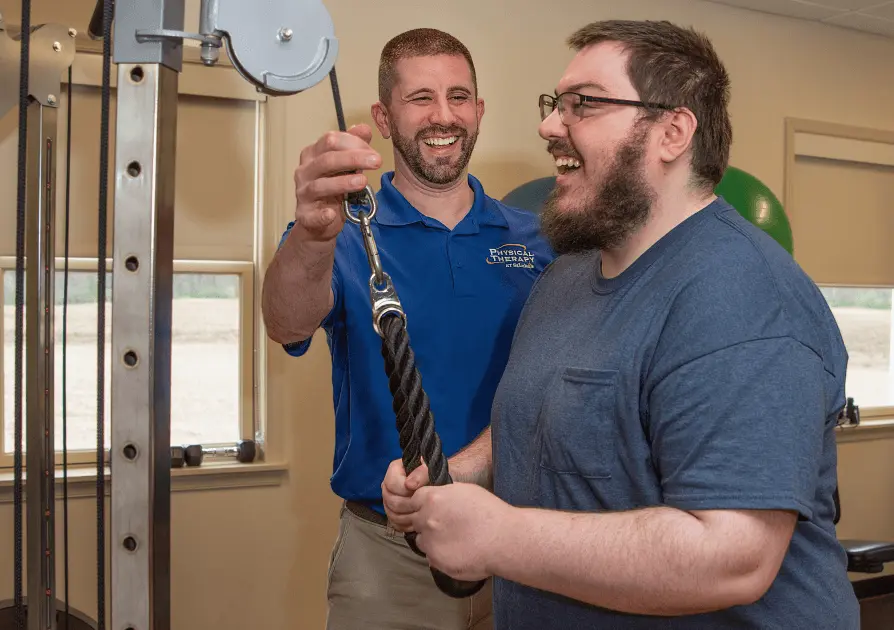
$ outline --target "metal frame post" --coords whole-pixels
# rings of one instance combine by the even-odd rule
[[[26,477],[28,630],[47,630],[56,628],[55,583],[55,499],[54,396],[55,218],[57,110],[32,100],[28,113],[28,152],[26,210],[26,301],[25,369],[26,411]]]
[[[170,626],[170,397],[175,159],[179,73],[182,61],[182,47],[177,41],[137,41],[137,30],[183,30],[185,0],[120,0],[116,3],[114,61],[118,66],[113,247],[114,297],[112,307],[111,467],[114,472],[111,491],[111,627],[117,630],[168,630]]]
[[[75,30],[55,24],[32,26],[29,60],[29,101],[27,115],[26,161],[25,288],[24,388],[25,396],[25,510],[27,539],[25,557],[28,569],[26,578],[27,626],[30,630],[56,630],[55,537],[55,390],[54,386],[56,182],[58,97],[61,91],[62,71],[73,63]],[[8,36],[14,31],[0,20],[0,117],[16,105],[19,81],[20,47]]]
[[[112,627],[157,630],[170,628],[170,388],[174,177],[178,74],[162,65],[119,65],[114,246],[114,297],[112,309],[112,494]]]

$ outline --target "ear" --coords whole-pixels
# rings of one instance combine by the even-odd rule
[[[476,106],[477,108],[477,116],[479,125],[483,117],[485,109],[485,103],[483,98],[478,98]]]
[[[668,114],[659,126],[663,133],[659,138],[660,158],[665,162],[673,162],[678,159],[690,149],[698,123],[696,117],[689,109],[681,107]]]
[[[388,114],[386,107],[380,102],[378,101],[371,106],[371,116],[383,138],[388,139],[390,136],[390,128]]]

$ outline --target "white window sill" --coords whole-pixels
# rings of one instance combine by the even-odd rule
[[[884,439],[885,440],[894,440],[894,418],[875,418],[871,419],[862,419],[860,424],[855,426],[842,426],[837,429],[837,439],[838,443],[856,442],[863,441]]]
[[[175,469],[171,470],[171,492],[216,490],[238,488],[270,486],[280,486],[288,473],[289,467],[284,463],[263,463],[242,464],[230,461],[218,463],[207,462],[198,467]],[[96,497],[96,472],[95,467],[84,466],[70,469],[68,473],[68,498]],[[4,468],[0,473],[0,504],[14,502],[14,470]],[[63,499],[63,479],[62,470],[57,467],[55,493],[57,501]],[[105,478],[105,493],[109,495],[110,485],[110,473],[106,467]]]

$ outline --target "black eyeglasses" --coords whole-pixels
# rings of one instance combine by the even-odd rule
[[[590,96],[572,92],[566,92],[556,96],[542,94],[539,98],[541,120],[546,119],[558,106],[560,118],[563,124],[570,126],[587,116],[586,111],[590,104],[609,104],[631,106],[653,109],[674,110],[673,106],[663,104],[614,98]]]

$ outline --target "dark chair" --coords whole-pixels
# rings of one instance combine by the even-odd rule
[[[883,572],[885,564],[894,561],[894,542],[871,541],[854,539],[843,539],[839,541],[847,552],[849,572],[870,574]],[[841,516],[841,509],[838,488],[834,491],[835,515],[834,522],[837,526]]]
[[[852,581],[853,590],[860,607],[860,630],[891,630],[894,617],[894,575],[877,575],[858,579]],[[847,554],[847,570],[852,573],[867,574],[878,574],[883,572],[886,564],[894,561],[894,542],[888,542],[847,539],[839,539]],[[838,523],[841,512],[837,487],[834,494],[836,512],[834,522]]]
[[[839,541],[847,552],[848,572],[871,574],[883,572],[885,563],[894,561],[894,542],[873,541],[858,539],[844,539]],[[860,422],[860,412],[852,397],[847,397],[845,407],[839,412],[838,423],[839,427],[852,426],[858,426]],[[833,522],[837,525],[841,517],[841,508],[838,487],[836,487],[833,497],[834,501],[835,515]]]

